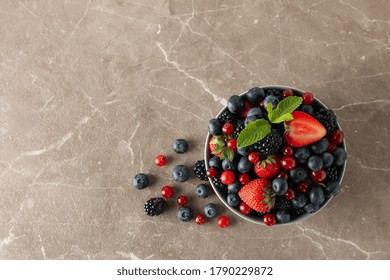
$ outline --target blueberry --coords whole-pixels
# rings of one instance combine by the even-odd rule
[[[228,205],[234,207],[238,206],[241,202],[241,200],[237,193],[232,193],[227,195],[227,201]]]
[[[316,142],[310,146],[311,151],[316,154],[320,154],[324,153],[327,149],[329,145],[329,143],[328,139],[324,137],[320,140]]]
[[[231,161],[227,158],[225,158],[222,162],[222,169],[225,170],[230,170],[235,171],[237,169],[237,165],[236,162],[232,161]]]
[[[344,149],[342,148],[338,148],[333,152],[334,158],[334,165],[339,166],[343,165],[345,162],[347,155]]]
[[[244,110],[245,106],[243,101],[241,97],[236,95],[234,95],[230,97],[227,103],[227,106],[230,112],[234,114],[239,114]]]
[[[288,183],[286,179],[282,178],[275,178],[272,182],[272,188],[277,195],[283,195],[287,192],[288,188]]]
[[[185,153],[188,149],[188,142],[186,140],[182,139],[177,139],[174,143],[173,148],[175,152],[181,154]]]
[[[294,157],[296,158],[297,162],[301,164],[305,163],[310,156],[310,152],[308,148],[306,147],[299,147],[301,148],[297,148],[294,153]]]
[[[190,176],[190,172],[188,168],[186,166],[182,165],[178,165],[176,166],[175,166],[172,172],[172,176],[175,181],[182,182],[186,181],[189,177]]]
[[[330,153],[326,152],[321,156],[323,163],[323,167],[326,168],[330,167],[332,164],[334,160],[334,156]]]
[[[222,135],[222,124],[220,120],[215,118],[214,118],[210,120],[208,124],[210,134],[215,136]]]
[[[264,102],[264,108],[267,109],[268,104],[272,104],[273,109],[275,109],[277,106],[279,102],[278,98],[277,97],[273,95],[268,95],[270,96],[265,97]]]
[[[253,146],[246,146],[248,147],[237,148],[238,155],[239,153],[240,155],[245,157],[249,155],[250,152],[254,151],[254,150]]]
[[[132,181],[133,186],[137,189],[139,190],[143,189],[147,187],[149,183],[149,179],[147,175],[143,173],[138,173],[140,174],[135,175]]]
[[[181,206],[183,207],[179,207],[177,213],[177,218],[182,222],[186,222],[190,221],[193,217],[193,211],[190,207],[186,206]]]
[[[306,169],[305,168],[301,166],[298,166],[294,169],[290,170],[289,174],[289,178],[290,178],[292,183],[297,183],[303,181],[308,177],[308,173]]]
[[[256,87],[255,87],[251,89],[246,93],[246,97],[249,102],[254,105],[258,105],[260,101],[264,99],[265,95],[265,93],[263,89]]]
[[[319,205],[318,204],[308,203],[307,205],[302,208],[308,213],[310,213],[310,214],[315,212],[318,211],[319,207]]]
[[[262,118],[262,112],[260,108],[256,107],[251,109],[250,109],[247,114],[247,117],[252,116],[257,116],[258,118]]]
[[[244,122],[245,126],[246,126],[252,122],[253,122],[258,119],[258,117],[253,115],[251,116],[247,116]]]
[[[296,195],[294,199],[292,201],[292,205],[298,208],[302,208],[303,207],[307,204],[308,199],[306,195],[302,193],[296,193]]]
[[[317,185],[312,185],[310,190],[309,192],[309,196],[310,202],[314,204],[321,205],[325,200],[325,195],[323,190],[321,186]]]
[[[217,207],[214,203],[211,203],[207,204],[204,208],[204,212],[206,217],[209,218],[214,218],[216,217],[218,213]]]
[[[241,159],[239,160],[237,168],[240,173],[248,173],[252,168],[252,164],[248,159],[247,157],[241,157]]]
[[[318,156],[312,156],[308,159],[307,164],[308,168],[313,171],[317,171],[321,169],[323,167],[323,163],[322,159]]]
[[[241,187],[241,183],[239,181],[235,181],[234,183],[228,185],[227,187],[228,193],[238,193]]]
[[[221,161],[219,157],[215,156],[214,156],[210,158],[209,162],[209,166],[212,167],[219,169],[221,166]]]
[[[285,210],[278,210],[276,213],[276,218],[279,223],[286,223],[290,221],[291,217],[289,211]]]
[[[302,104],[301,111],[306,113],[310,115],[313,115],[313,107],[310,105],[308,105],[304,104],[303,106]]]
[[[204,184],[200,184],[198,185],[197,185],[196,189],[196,193],[199,198],[207,198],[209,196],[210,192],[210,187],[208,185]]]
[[[340,185],[339,182],[328,182],[326,185],[325,190],[326,196],[329,197],[333,196],[339,193],[340,189]]]

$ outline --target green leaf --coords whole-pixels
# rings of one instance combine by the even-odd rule
[[[269,122],[267,120],[263,119],[259,119],[249,124],[243,129],[239,135],[237,140],[237,144],[238,148],[242,148],[248,146],[249,146],[261,140],[268,135],[271,131],[271,126]]]
[[[279,102],[278,106],[273,110],[271,110],[271,114],[269,111],[268,113],[268,117],[271,123],[280,123],[287,120],[292,120],[292,115],[290,114],[300,106],[302,102],[302,98],[298,96],[291,96],[286,98]],[[267,109],[268,111],[268,106]]]
[[[273,120],[273,123],[280,123],[286,121],[292,120],[294,119],[291,113],[287,113],[289,114],[285,114]]]
[[[233,161],[234,157],[234,151],[228,148],[227,147],[226,152],[227,158],[231,161]]]
[[[213,154],[215,154],[215,155],[220,153],[220,151],[221,153],[224,147],[224,145],[216,144],[216,147],[214,151],[213,150]]]
[[[213,140],[209,142],[212,144],[219,145],[217,144],[221,145],[224,145],[225,143],[224,139],[220,136],[214,136]]]

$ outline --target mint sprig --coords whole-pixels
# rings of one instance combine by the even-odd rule
[[[302,97],[296,96],[291,96],[286,98],[279,102],[278,106],[274,109],[273,109],[271,104],[268,104],[267,109],[269,121],[273,123],[280,123],[286,121],[292,120],[293,118],[292,114],[290,114],[294,111],[301,105],[302,101]]]
[[[237,142],[237,146],[240,148],[246,147],[251,145],[261,140],[268,135],[271,131],[271,126],[269,122],[267,120],[263,119],[258,119],[248,124],[241,132],[238,137]]]
[[[221,136],[214,136],[214,138],[210,143],[216,145],[215,150],[211,153],[215,155],[220,154],[220,159],[222,160],[226,158],[227,158],[231,161],[233,161],[234,157],[234,151],[227,147],[226,142],[228,140]]]

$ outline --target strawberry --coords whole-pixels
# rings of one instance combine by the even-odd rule
[[[306,113],[299,111],[293,111],[292,115],[294,119],[290,121],[286,121],[285,123],[287,127],[286,129],[285,138],[286,142],[291,146],[296,147],[302,147],[313,143],[318,141],[324,137],[327,133],[326,129],[318,120]]]
[[[211,153],[218,157],[220,157],[220,156],[222,152],[216,154],[212,153],[216,150],[217,145],[212,143],[212,142],[216,142],[212,140],[216,140],[215,139],[214,135],[210,140],[209,144],[209,148]]]
[[[278,174],[281,168],[279,158],[276,156],[268,156],[267,158],[263,160],[256,163],[254,167],[254,170],[258,177],[268,179],[275,178]]]
[[[243,202],[247,204],[251,208],[258,212],[263,213],[268,212],[274,207],[275,203],[275,195],[272,191],[269,180],[264,179],[260,178],[252,181],[242,187],[239,192],[239,196]]]

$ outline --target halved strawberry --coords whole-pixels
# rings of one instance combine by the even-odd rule
[[[239,192],[239,195],[242,201],[248,205],[251,208],[258,212],[263,213],[269,212],[273,208],[275,204],[275,194],[272,190],[270,186],[270,182],[268,180],[259,178],[252,181],[242,187]]]
[[[279,158],[276,156],[268,156],[267,158],[256,163],[254,167],[254,170],[257,176],[261,178],[269,179],[277,177],[281,167],[279,162]]]
[[[212,152],[212,155],[215,150],[217,145],[215,144],[210,143],[213,142],[214,138],[215,139],[214,135],[213,138],[212,136],[209,142],[209,147],[211,154]],[[220,157],[220,156],[222,152],[221,152],[217,154],[214,154],[215,156]]]
[[[290,121],[286,121],[285,123],[287,127],[286,129],[285,138],[286,142],[291,146],[296,147],[302,147],[313,143],[318,141],[323,138],[326,134],[326,129],[318,120],[306,113],[299,111],[293,111],[292,115],[294,119]]]

